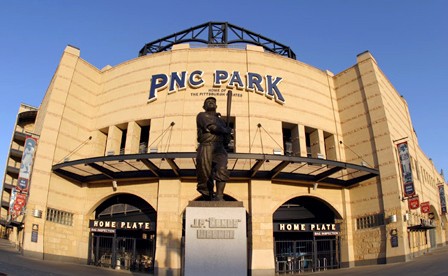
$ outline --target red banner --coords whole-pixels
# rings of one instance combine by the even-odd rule
[[[13,220],[19,216],[20,214],[21,216],[22,211],[26,204],[27,200],[27,196],[28,195],[17,192],[15,196],[15,199],[13,207],[11,214],[11,216]]]
[[[420,205],[419,203],[419,199],[418,196],[414,196],[416,197],[410,198],[408,199],[409,207],[409,209],[418,209]]]
[[[421,212],[422,213],[429,213],[430,211],[430,203],[429,201],[427,202],[423,202],[420,204]]]

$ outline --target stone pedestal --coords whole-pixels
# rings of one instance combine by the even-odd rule
[[[247,275],[247,247],[246,224],[246,212],[241,202],[190,202],[186,209],[185,234],[185,264],[184,268],[185,276],[205,276],[212,275],[217,276],[221,275],[225,276],[232,275]]]

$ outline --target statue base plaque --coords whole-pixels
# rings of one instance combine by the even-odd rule
[[[185,258],[184,275],[189,276],[214,275],[212,276],[247,275],[247,246],[246,223],[246,212],[241,202],[210,201],[212,202],[190,202],[186,209],[185,234]]]

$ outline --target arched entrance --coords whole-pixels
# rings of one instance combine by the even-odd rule
[[[439,227],[441,224],[441,219],[436,210],[435,206],[431,205],[430,207],[430,211],[428,214],[428,222],[429,234],[430,248],[432,249],[436,248],[438,243],[440,242],[441,232],[441,228]]]
[[[118,194],[106,200],[97,207],[95,211],[95,219],[90,221],[89,252],[88,260],[89,264],[117,269],[147,272],[153,271],[154,265],[157,214],[154,208],[145,201],[139,197],[131,194]]]
[[[339,268],[340,264],[339,224],[335,222],[342,217],[329,204],[316,197],[303,196],[294,198],[286,202],[277,209],[273,215],[274,233],[274,249],[276,268],[276,273],[285,272],[293,272],[316,271]]]

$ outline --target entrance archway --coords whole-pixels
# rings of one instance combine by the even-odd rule
[[[294,272],[315,271],[339,268],[340,264],[339,224],[336,223],[341,217],[339,213],[328,203],[316,197],[304,196],[291,199],[280,206],[273,214],[274,236],[275,245],[274,249],[276,268],[276,272]]]
[[[434,205],[430,205],[430,211],[428,214],[428,224],[430,248],[432,249],[436,248],[439,243],[443,243],[441,242],[441,238],[442,234],[440,225],[442,221],[440,216],[438,214],[437,210]]]
[[[156,237],[156,229],[157,213],[153,207],[140,197],[130,194],[117,194],[101,203],[95,210],[95,219],[90,221],[89,254],[89,264],[106,267],[136,271],[147,272],[153,271],[154,264]]]

